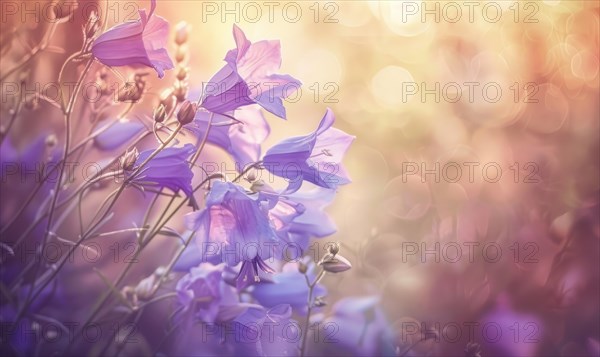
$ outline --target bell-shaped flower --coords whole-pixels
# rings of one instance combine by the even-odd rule
[[[130,21],[112,27],[98,37],[93,43],[91,49],[93,56],[102,63],[110,67],[125,66],[154,68],[161,79],[164,75],[164,70],[175,68],[165,48],[168,39],[169,31],[169,24],[165,19],[153,14],[156,7],[156,0],[151,0],[151,9],[148,15],[144,9],[139,11],[140,20]]]
[[[206,199],[206,205],[203,210],[186,214],[186,225],[189,230],[196,231],[196,243],[200,248],[202,259],[211,259],[207,255],[217,256],[221,261],[233,266],[242,263],[237,280],[238,290],[254,282],[259,280],[258,270],[272,272],[264,260],[272,255],[272,246],[277,240],[277,235],[270,223],[268,213],[271,203],[257,195],[250,195],[240,186],[230,182],[215,181]]]
[[[259,160],[261,153],[261,145],[270,133],[270,128],[262,113],[261,108],[255,105],[238,108],[235,112],[235,121],[228,120],[229,123],[220,122],[216,123],[214,116],[212,121],[208,116],[215,115],[202,110],[197,111],[194,121],[185,128],[191,131],[196,135],[201,138],[205,137],[209,121],[211,120],[211,127],[207,139],[208,142],[219,147],[227,152],[235,160],[236,167],[239,171],[243,170],[247,165],[255,163]]]
[[[272,173],[288,180],[288,193],[297,191],[301,186],[304,180],[325,188],[335,189],[340,185],[351,183],[350,178],[341,163],[346,152],[355,137],[347,134],[340,130],[332,127],[335,120],[333,112],[328,108],[317,129],[309,135],[290,138],[282,141],[269,149],[263,158],[263,166]]]
[[[191,144],[187,144],[182,147],[169,147],[162,150],[148,162],[144,166],[140,171],[136,173],[139,166],[147,160],[154,151],[154,149],[147,150],[140,153],[132,168],[125,171],[125,177],[133,184],[147,188],[166,188],[176,193],[180,190],[184,192],[189,198],[192,206],[196,206],[193,195],[192,182],[193,174],[189,166],[188,159],[196,150],[195,146]]]
[[[253,43],[248,40],[243,32],[238,26],[234,25],[233,34],[237,48],[229,51],[225,58],[226,64],[207,84],[201,106],[211,112],[222,114],[228,113],[242,106],[256,103],[275,115],[285,119],[286,113],[282,100],[293,93],[302,85],[299,81],[288,75],[276,74],[281,65],[280,41],[276,40],[264,40]]]

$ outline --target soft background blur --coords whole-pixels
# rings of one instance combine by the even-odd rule
[[[197,88],[222,66],[224,53],[233,47],[232,25],[237,22],[250,40],[281,39],[283,60],[281,73],[288,73],[304,82],[300,98],[287,102],[288,121],[267,117],[273,131],[264,148],[286,136],[309,132],[317,125],[327,107],[334,109],[338,127],[358,138],[344,160],[354,183],[343,188],[329,210],[340,228],[336,235],[326,239],[341,241],[343,254],[353,262],[354,268],[349,274],[324,278],[331,291],[330,303],[344,296],[382,294],[381,305],[405,348],[418,336],[407,332],[408,321],[422,322],[425,330],[436,330],[441,340],[418,343],[409,354],[458,355],[472,339],[482,345],[483,355],[596,355],[600,354],[599,291],[599,67],[599,6],[597,1],[498,1],[486,12],[494,18],[496,6],[502,9],[500,20],[493,22],[483,14],[485,2],[474,4],[472,22],[464,2],[455,2],[462,11],[462,18],[455,22],[455,8],[444,8],[447,2],[408,3],[433,10],[423,23],[420,12],[412,16],[406,12],[415,8],[401,1],[293,2],[275,2],[272,20],[265,2],[235,4],[234,2],[160,1],[156,12],[174,24],[184,20],[192,26],[190,49],[191,86]],[[482,95],[482,86],[492,82],[503,90],[495,104]],[[444,180],[442,167],[450,162],[462,166],[462,178],[454,181],[455,171],[450,167]],[[494,183],[494,167],[484,176],[481,168],[490,162],[499,165],[502,176]],[[487,256],[481,248],[492,241],[503,250],[497,262],[492,248]],[[482,329],[490,321],[502,327],[502,338]],[[439,164],[438,177],[421,172],[422,164],[431,171]],[[477,82],[471,102],[466,82]],[[468,246],[476,243],[472,261],[468,260]],[[470,180],[467,163],[478,163]],[[453,263],[457,244],[462,250],[462,257]],[[423,256],[423,248],[438,252],[439,262],[432,253]],[[421,92],[437,88],[439,97]],[[416,254],[407,256],[407,248],[417,246]],[[138,1],[140,8],[149,7],[149,1]],[[458,87],[462,98],[453,104]],[[303,12],[295,23],[296,7]],[[416,84],[416,95],[406,92]],[[470,338],[468,324],[476,327]],[[120,8],[122,21],[128,9]],[[494,98],[494,88],[485,93]],[[24,135],[25,128],[14,127]]]

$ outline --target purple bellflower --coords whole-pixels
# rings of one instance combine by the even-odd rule
[[[222,277],[224,264],[215,265],[208,263],[201,263],[199,266],[191,268],[188,274],[184,275],[178,282],[176,286],[177,295],[180,302],[184,308],[184,312],[192,310],[199,319],[204,322],[211,323],[221,320],[232,311],[239,311],[237,295],[232,287],[224,283]]]
[[[235,122],[229,125],[215,124],[214,117],[207,139],[208,142],[221,148],[230,154],[241,171],[247,165],[257,162],[261,154],[261,145],[270,133],[270,129],[268,124],[265,119],[259,106],[255,105],[238,108],[235,112]],[[200,137],[204,136],[208,127],[209,113],[205,111],[199,110],[196,115],[194,122],[185,127]]]
[[[288,75],[274,74],[281,66],[280,42],[276,40],[269,41],[265,40],[253,43],[248,40],[243,32],[238,26],[234,25],[233,34],[237,48],[229,51],[225,57],[226,65],[213,76],[205,90],[205,94],[201,106],[212,113],[227,114],[240,107],[255,103],[277,116],[286,119],[286,113],[282,100],[296,91],[300,87],[301,82]]]
[[[191,144],[187,144],[182,147],[169,147],[162,150],[146,164],[139,173],[132,177],[130,172],[126,170],[126,177],[133,183],[143,187],[167,188],[176,193],[181,190],[189,197],[191,206],[197,207],[193,194],[192,183],[193,174],[189,166],[188,159],[196,150],[195,146]],[[131,171],[135,171],[137,167],[146,161],[155,150],[151,149],[141,152],[133,165]]]
[[[202,246],[201,251],[204,255],[208,253],[207,247],[216,247],[211,253],[222,249],[220,260],[232,266],[242,263],[237,279],[237,288],[241,289],[252,283],[259,280],[259,269],[268,272],[273,271],[263,260],[271,256],[270,245],[277,240],[277,235],[269,220],[268,213],[271,203],[259,195],[253,196],[248,195],[242,187],[229,182],[215,181],[206,199],[206,208],[200,211],[190,213],[185,216],[187,229],[196,231],[196,244]]]
[[[151,9],[148,15],[144,9],[139,11],[140,20],[130,21],[114,26],[102,34],[93,42],[91,50],[95,58],[105,65],[111,67],[118,66],[147,67],[154,68],[161,79],[164,75],[164,70],[175,68],[165,48],[168,39],[169,31],[169,24],[165,19],[153,14],[156,7],[156,0],[151,0]]]
[[[332,127],[335,120],[333,112],[328,108],[317,129],[309,135],[290,138],[282,141],[269,149],[263,159],[263,165],[267,170],[276,175],[287,179],[289,183],[287,192],[296,192],[301,186],[304,180],[325,188],[335,189],[340,185],[347,184],[351,182],[349,177],[341,162],[347,150],[355,137],[347,134],[340,130]]]

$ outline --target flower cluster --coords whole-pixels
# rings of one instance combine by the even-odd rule
[[[63,354],[98,353],[121,353],[124,344],[118,343],[119,331],[100,348],[81,337],[89,324],[113,319],[140,321],[151,306],[167,299],[175,303],[162,309],[171,312],[164,319],[174,329],[164,335],[163,342],[144,340],[156,353],[195,354],[303,355],[316,352],[314,323],[324,319],[327,291],[322,278],[352,269],[352,263],[340,254],[340,243],[330,245],[324,257],[311,259],[307,250],[312,239],[334,235],[337,227],[324,210],[334,200],[337,188],[352,182],[341,162],[355,137],[335,127],[335,114],[329,107],[313,132],[281,140],[263,152],[263,145],[270,133],[267,117],[287,118],[284,101],[302,82],[287,74],[278,74],[282,60],[279,40],[250,41],[239,26],[233,25],[234,48],[226,53],[223,66],[212,78],[199,97],[189,93],[187,59],[196,51],[187,44],[190,28],[183,22],[176,27],[174,61],[167,52],[169,22],[155,14],[157,0],[151,0],[151,11],[139,10],[139,18],[102,31],[101,18],[93,13],[85,25],[82,49],[68,58],[58,76],[60,81],[71,61],[87,61],[73,94],[65,103],[44,99],[59,110],[68,128],[63,135],[45,135],[21,155],[3,131],[3,158],[32,162],[45,152],[44,162],[55,163],[51,171],[41,179],[43,184],[33,189],[21,208],[2,215],[2,232],[18,236],[0,245],[7,258],[2,273],[3,293],[10,302],[0,310],[0,321],[14,327],[43,329],[43,323],[58,321],[53,316],[58,291],[67,295],[69,286],[64,283],[72,273],[63,268],[70,256],[80,250],[86,255],[100,252],[102,247],[90,241],[124,235],[138,247],[114,281],[99,265],[92,270],[109,289],[94,302],[74,307],[73,316],[84,317],[74,336],[55,345],[25,341],[9,341],[6,350],[22,355],[38,351]],[[157,236],[170,237],[178,240],[175,254],[159,257],[169,263],[153,267],[153,273],[138,280],[129,277],[133,262],[144,261],[149,267],[154,262],[144,254],[157,244]],[[78,185],[67,177],[66,161],[90,152],[103,158],[97,173]],[[56,241],[67,245],[69,254],[54,261],[36,258],[24,261],[15,258],[29,240],[43,247]],[[238,170],[235,179],[221,172],[209,174],[201,167],[210,145],[228,154]],[[150,111],[139,104],[148,97],[149,74],[144,68],[154,69],[162,83],[169,80],[168,70],[176,68],[174,82],[160,94],[158,103]],[[102,91],[100,101],[88,108],[75,105],[83,81],[94,68]],[[357,341],[340,340],[345,350],[373,354],[384,351],[376,346],[387,337],[378,335],[374,329],[364,350],[351,345]],[[69,129],[75,118],[89,116],[90,127],[87,137]],[[113,90],[107,84],[108,77],[125,78],[120,72],[133,69],[132,80]],[[211,337],[199,343],[191,334],[197,328],[212,330]],[[343,322],[356,331],[368,325],[359,320]],[[274,183],[256,179],[259,171],[278,178]],[[94,198],[110,187],[115,188],[97,205]],[[377,329],[385,329],[385,320],[378,309]],[[19,233],[18,222],[26,222],[32,228]],[[57,174],[53,190],[48,179],[51,173]],[[63,139],[63,150],[57,150],[57,136]],[[332,320],[346,307],[336,306]],[[77,221],[77,234],[66,223]],[[231,330],[243,332],[230,339],[227,333]],[[134,226],[121,227],[130,216]],[[155,335],[160,329],[156,326],[147,336]],[[53,306],[46,310],[40,299]],[[369,299],[367,309],[377,309]],[[170,347],[168,340],[180,341]]]

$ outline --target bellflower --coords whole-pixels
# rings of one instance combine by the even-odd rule
[[[192,182],[193,174],[187,161],[190,156],[196,151],[195,147],[191,144],[187,144],[182,147],[169,147],[162,150],[146,164],[139,173],[132,177],[130,171],[126,171],[126,176],[130,181],[143,187],[148,187],[167,188],[176,193],[181,190],[190,198],[190,202],[194,207],[196,204],[193,195]],[[155,149],[150,149],[140,153],[133,166],[132,171],[148,159]]]
[[[237,305],[237,297],[230,286],[223,283],[222,277],[224,264],[214,265],[207,263],[201,263],[199,266],[191,268],[188,274],[184,275],[178,282],[176,286],[177,296],[185,311],[193,309],[196,315],[201,321],[209,323],[215,322],[219,318],[219,314],[224,315],[224,311],[230,306]]]
[[[268,171],[289,181],[287,192],[295,192],[300,188],[304,180],[325,188],[335,189],[340,185],[347,184],[351,182],[349,177],[341,162],[347,150],[355,137],[347,134],[340,130],[332,127],[335,120],[333,112],[328,108],[317,129],[309,135],[290,138],[282,141],[269,149],[263,159],[263,165]]]
[[[102,34],[93,42],[91,50],[94,57],[104,64],[110,67],[117,66],[149,67],[154,68],[161,79],[164,75],[164,70],[175,68],[165,48],[168,39],[169,31],[169,24],[165,19],[153,14],[156,7],[156,0],[151,0],[151,9],[148,15],[144,9],[139,11],[140,20],[130,21],[114,26]]]
[[[206,199],[206,207],[200,211],[186,214],[186,225],[188,229],[196,231],[196,243],[202,246],[201,250],[204,256],[209,252],[202,250],[208,246],[222,249],[219,259],[233,266],[242,263],[237,279],[237,284],[239,289],[259,280],[258,275],[259,269],[268,272],[273,272],[263,259],[270,257],[269,242],[274,242],[277,238],[276,233],[271,225],[267,214],[270,203],[259,196],[254,197],[247,194],[242,187],[232,183],[216,181]]]
[[[270,128],[263,115],[260,107],[253,105],[237,109],[235,112],[235,123],[228,125],[223,125],[215,124],[214,117],[212,121],[213,125],[210,129],[207,139],[208,142],[221,148],[230,154],[241,170],[247,165],[257,162],[261,154],[261,145],[270,133]],[[209,113],[205,111],[198,111],[193,123],[186,128],[200,137],[204,136],[208,127],[209,117]]]
[[[265,40],[254,43],[250,42],[240,28],[234,25],[233,34],[237,48],[229,51],[225,57],[226,65],[210,80],[206,90],[207,95],[203,99],[201,106],[210,112],[225,114],[243,106],[255,103],[277,116],[286,119],[286,114],[282,99],[295,92],[302,85],[299,81],[288,75],[274,74],[280,69],[281,63],[280,41],[276,40],[270,41]]]

